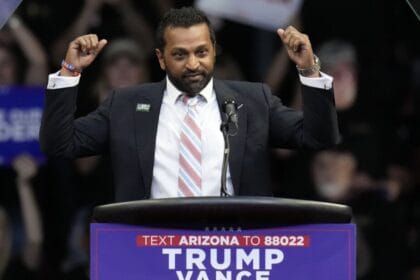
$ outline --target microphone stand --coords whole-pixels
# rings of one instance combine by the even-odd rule
[[[224,151],[222,167],[221,182],[221,196],[224,197],[230,196],[230,195],[227,189],[226,182],[228,163],[229,163],[230,147],[229,136],[235,136],[238,131],[238,124],[237,109],[241,107],[241,106],[238,107],[233,99],[226,99],[222,107],[222,110],[226,117],[222,123],[220,128],[222,132],[224,140]]]
[[[228,192],[226,184],[227,170],[229,159],[230,151],[229,132],[228,134],[229,126],[229,117],[228,120],[222,123],[220,128],[222,132],[224,140],[224,150],[222,166],[221,181],[221,196],[223,197],[227,197],[231,195]]]

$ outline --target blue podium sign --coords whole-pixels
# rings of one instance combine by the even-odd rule
[[[16,86],[10,87],[4,86],[0,88],[0,165],[9,165],[15,156],[24,153],[30,154],[39,164],[43,161],[44,157],[40,150],[39,143],[39,131],[44,103],[44,87],[32,87]]]
[[[150,228],[139,226],[93,223],[91,227],[91,280],[121,279],[130,280],[148,279],[219,280],[263,279],[314,280],[355,280],[355,224],[326,224],[304,225],[267,229],[232,231],[206,231]]]

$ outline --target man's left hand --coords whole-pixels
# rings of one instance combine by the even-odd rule
[[[308,36],[300,32],[292,26],[288,26],[285,30],[280,28],[277,32],[287,50],[289,58],[300,68],[309,68],[314,65],[314,56],[312,48],[311,43]]]

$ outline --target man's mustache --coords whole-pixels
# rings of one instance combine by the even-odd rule
[[[185,77],[189,77],[198,75],[202,75],[205,76],[206,74],[206,72],[204,71],[188,71],[184,73],[183,76]]]

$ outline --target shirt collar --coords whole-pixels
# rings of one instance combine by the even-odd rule
[[[170,104],[174,104],[183,93],[175,87],[168,77],[167,75],[166,78],[166,89],[168,100]],[[213,79],[212,77],[204,89],[198,93],[208,102],[210,101],[213,94],[214,94],[213,87]]]

